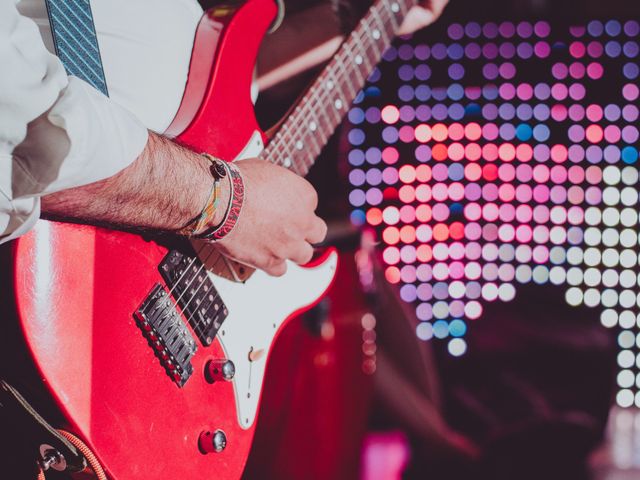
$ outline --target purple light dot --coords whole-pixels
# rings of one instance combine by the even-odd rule
[[[482,50],[480,46],[476,43],[470,43],[465,46],[465,55],[470,59],[478,59],[482,54]]]
[[[417,288],[417,296],[419,300],[426,301],[431,300],[433,296],[432,292],[432,288],[431,284],[425,283],[421,283]],[[418,270],[421,269],[419,265]]]
[[[490,84],[482,86],[482,93],[484,98],[488,100],[494,100],[498,98],[499,93],[498,89],[496,85]]]
[[[482,187],[482,198],[486,201],[494,201],[498,199],[498,188],[495,184],[489,183],[491,184],[487,184]]]
[[[373,70],[370,74],[367,79],[367,82],[375,83],[376,82],[380,79],[381,75],[381,73],[380,69],[376,67]]]
[[[533,29],[532,25],[528,22],[520,22],[517,26],[517,33],[520,37],[525,38],[526,38],[530,37],[533,33]]]
[[[628,122],[633,122],[637,120],[638,118],[638,113],[639,115],[638,109],[639,108],[634,105],[625,105],[622,110],[622,115],[624,119]]]
[[[498,47],[493,43],[486,43],[482,48],[482,53],[485,58],[490,60],[495,59],[498,55]]]
[[[552,75],[557,79],[561,80],[566,78],[568,74],[568,69],[566,65],[562,63],[555,63],[552,67]]]
[[[516,113],[517,117],[521,120],[529,120],[532,118],[533,114],[533,110],[531,106],[527,104],[519,104],[516,110]]]
[[[464,35],[464,29],[461,24],[455,23],[449,26],[447,32],[448,30],[448,36],[453,40],[460,40]]]
[[[419,105],[416,109],[416,118],[421,121],[427,121],[431,119],[431,108],[427,105],[422,104],[424,105]]]
[[[585,194],[585,199],[588,204],[592,205],[596,205],[600,204],[602,197],[601,188],[593,186],[586,189]]]
[[[428,303],[421,303],[416,309],[416,316],[417,316],[419,320],[425,321],[430,320],[433,318],[432,306]]]
[[[498,28],[497,24],[492,22],[489,22],[484,24],[482,28],[484,36],[490,39],[496,38],[498,35]]]
[[[400,297],[406,302],[414,302],[417,298],[417,292],[415,286],[411,284],[405,284],[400,289]]]
[[[544,83],[538,83],[534,88],[534,93],[536,97],[540,100],[547,100],[549,97],[551,93],[551,89],[550,89],[549,85],[548,85]]]
[[[415,117],[415,111],[412,107],[408,105],[404,105],[399,109],[400,115],[400,120],[407,123],[413,121]]]
[[[366,137],[364,131],[360,129],[355,129],[354,127],[348,134],[348,139],[351,145],[359,146],[360,145],[364,142]]]
[[[568,149],[568,157],[570,161],[575,163],[579,163],[583,161],[585,156],[584,148],[579,145],[571,145]]]
[[[502,22],[499,26],[499,31],[500,35],[506,38],[510,38],[516,33],[516,29],[514,24],[510,22]]]
[[[507,103],[505,103],[499,106],[499,117],[505,120],[512,120],[515,116],[515,107],[511,104]]]
[[[459,60],[463,58],[464,56],[464,49],[460,44],[456,43],[455,43],[448,46],[448,55],[450,59],[455,60]]]
[[[567,98],[568,93],[568,89],[566,85],[561,83],[557,83],[552,86],[551,90],[551,94],[554,99],[559,100],[563,100]]]
[[[617,163],[620,159],[620,149],[614,145],[607,145],[604,150],[604,158],[606,162],[612,164]]]
[[[358,149],[353,149],[349,152],[348,157],[348,159],[349,163],[353,166],[359,166],[364,164],[365,160],[365,155],[363,151]]]
[[[416,281],[416,270],[415,266],[411,265],[406,265],[401,269],[400,276],[402,281],[406,283],[412,283]],[[412,246],[404,246],[401,251],[401,259],[404,262],[410,262],[409,258],[405,252],[405,254],[403,259],[402,251],[409,252],[413,249],[415,253],[415,248]]]
[[[510,123],[506,123],[501,125],[499,129],[500,137],[505,140],[509,141],[514,139],[515,137],[516,131],[514,126]]]
[[[498,116],[498,108],[493,104],[485,104],[482,108],[482,116],[487,120],[495,120]]]
[[[524,59],[528,59],[532,57],[534,53],[534,50],[530,43],[520,43],[517,48],[517,53],[520,58]]]
[[[416,67],[414,72],[417,79],[423,81],[428,80],[431,76],[431,70],[429,66],[425,64],[421,64]]]
[[[538,21],[534,26],[534,31],[536,35],[542,38],[546,37],[550,34],[551,30],[550,24],[548,22],[544,21]]]
[[[590,145],[592,146],[587,147],[586,152],[585,151],[587,161],[593,164],[599,163],[603,158],[603,152],[601,148],[595,145]]]
[[[577,143],[583,141],[585,137],[584,129],[582,126],[578,125],[572,125],[568,130],[568,136],[571,141],[575,143]]]
[[[412,59],[414,55],[414,50],[412,45],[406,44],[402,44],[398,49],[398,55],[401,60],[407,61]]]
[[[544,121],[548,119],[550,115],[550,111],[549,107],[545,104],[538,104],[534,107],[533,112],[533,114],[536,119],[540,121]]]
[[[433,118],[440,121],[445,120],[448,116],[448,109],[445,105],[441,104],[436,104],[432,109],[432,114]]]
[[[423,163],[429,161],[431,158],[431,148],[427,145],[418,145],[420,146],[416,147],[415,154],[416,158],[418,161]]]
[[[391,126],[388,126],[383,129],[382,133],[382,137],[385,142],[389,144],[392,144],[398,141],[398,131],[395,127]]]
[[[470,183],[465,186],[465,198],[470,201],[475,201],[481,198],[482,194],[481,187],[476,183]]]
[[[624,85],[623,89],[622,90],[623,97],[628,101],[634,101],[638,99],[639,93],[639,89],[637,85],[629,83],[629,84]]]
[[[638,129],[635,126],[629,125],[623,128],[621,135],[624,142],[628,144],[633,144],[638,141],[639,135]]]
[[[451,65],[450,65],[448,69],[448,73],[450,78],[454,80],[459,80],[463,78],[465,73],[465,69],[464,68],[461,64],[455,63]]]
[[[377,188],[372,188],[367,191],[366,196],[366,200],[369,204],[374,206],[378,205],[382,202],[383,198],[383,195],[381,190]]]
[[[414,70],[412,66],[406,64],[399,67],[398,71],[398,75],[401,80],[405,81],[409,81],[413,79],[414,75]]]
[[[376,186],[380,184],[382,181],[382,173],[379,169],[375,168],[370,168],[366,173],[366,180],[368,184],[372,186]]]
[[[567,199],[567,190],[565,187],[558,185],[555,186],[550,189],[550,198],[553,203],[558,204],[564,204]]]
[[[542,41],[535,43],[534,50],[535,54],[540,58],[546,58],[550,55],[551,49],[548,43],[543,41]]]
[[[434,87],[432,90],[432,95],[434,99],[438,101],[442,101],[447,100],[447,88],[443,87]]]
[[[433,286],[433,297],[439,300],[443,300],[449,298],[448,289],[448,287],[446,283],[442,282],[436,282]]]
[[[536,161],[541,162],[546,162],[550,157],[550,150],[548,146],[544,144],[537,144],[534,148],[534,157]]]
[[[587,26],[587,30],[589,34],[595,37],[602,35],[604,28],[602,22],[598,21],[590,21]]]
[[[465,114],[465,110],[463,106],[459,103],[455,103],[451,105],[450,106],[448,110],[448,115],[451,119],[456,120],[462,120]]]
[[[430,49],[427,45],[422,44],[418,45],[414,48],[414,53],[415,57],[419,60],[426,60],[429,58],[430,54]]]
[[[502,99],[506,100],[510,100],[514,98],[516,94],[516,89],[513,84],[507,83],[505,83],[499,86],[499,94]]]
[[[598,58],[602,56],[603,52],[603,47],[601,43],[599,42],[593,41],[588,44],[587,48],[587,52],[590,56],[594,58]]]
[[[382,57],[385,61],[390,62],[396,60],[397,56],[397,49],[393,47],[389,47],[382,55]]]
[[[476,22],[470,22],[466,24],[465,28],[465,32],[468,37],[472,38],[476,38],[480,36],[482,32],[481,26]]]
[[[390,185],[397,183],[399,177],[398,176],[398,171],[396,168],[392,167],[386,167],[382,173],[382,178],[385,184]]]
[[[499,48],[499,53],[501,57],[508,59],[510,59],[514,57],[516,53],[516,49],[514,45],[511,43],[508,42],[501,44]]]
[[[480,98],[482,94],[482,91],[480,87],[476,86],[469,86],[465,88],[465,95],[468,99],[472,100],[476,100]]]
[[[354,186],[362,186],[365,182],[365,174],[363,170],[359,169],[353,169],[349,174],[349,182]]]
[[[483,66],[483,76],[489,80],[493,80],[497,78],[499,74],[499,71],[498,66],[492,63],[488,63]]]
[[[516,66],[509,62],[504,62],[506,63],[501,64],[499,68],[500,75],[504,78],[507,79],[512,79],[516,74]]]
[[[632,21],[627,21],[624,25],[624,31],[626,35],[632,37],[637,36],[640,30],[640,25],[637,20],[636,22],[635,20],[630,20]]]
[[[431,97],[431,90],[429,86],[420,84],[416,87],[415,92],[415,97],[420,101],[425,101],[430,99]]]
[[[620,34],[622,29],[620,22],[619,22],[615,20],[609,20],[605,25],[605,29],[606,33],[610,36],[616,36]]]
[[[604,115],[607,120],[611,121],[615,121],[619,119],[621,115],[621,112],[620,107],[614,104],[610,104],[605,107],[604,111]]]
[[[432,176],[434,180],[442,182],[448,179],[448,166],[442,163],[437,163],[439,164],[434,165],[432,169]]]
[[[426,282],[431,280],[432,278],[432,268],[430,265],[424,264],[420,264],[422,265],[419,265],[416,271],[417,279],[422,282]]]
[[[414,96],[414,88],[409,85],[402,85],[398,90],[398,98],[403,101],[406,102],[413,100]]]
[[[446,46],[442,43],[437,43],[432,46],[431,51],[431,56],[436,59],[438,60],[442,60],[446,58],[447,56],[447,50]]]
[[[368,122],[374,124],[379,122],[381,118],[381,114],[379,109],[376,107],[370,107],[366,110],[365,115],[365,117],[367,121]]]
[[[355,189],[350,192],[349,197],[349,201],[352,206],[357,207],[364,205],[366,199],[366,195],[363,191],[359,189]]]
[[[635,79],[638,77],[639,73],[639,68],[637,64],[633,63],[628,63],[624,65],[623,69],[623,73],[626,78],[631,79]]]
[[[622,48],[619,42],[615,41],[610,41],[605,44],[605,52],[609,57],[614,58],[618,57],[622,52]]]
[[[574,104],[570,106],[568,110],[569,118],[574,121],[580,121],[584,119],[585,115],[585,110],[583,106],[579,104]]]
[[[572,36],[577,38],[581,37],[585,34],[586,30],[586,27],[582,26],[571,26],[569,29],[570,33]]]

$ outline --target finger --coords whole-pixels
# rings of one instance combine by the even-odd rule
[[[299,246],[297,246],[294,252],[290,256],[291,260],[298,264],[303,265],[309,262],[313,256],[314,251],[312,246],[306,242],[301,242]]]
[[[429,25],[434,22],[437,17],[432,11],[422,7],[413,7],[407,14],[398,32],[399,35],[409,34]]]
[[[280,261],[276,263],[272,263],[269,265],[264,267],[263,270],[268,274],[275,277],[279,277],[285,274],[287,270],[287,266],[285,261]]]
[[[321,242],[325,239],[327,232],[327,226],[325,222],[319,217],[315,217],[305,239],[311,244],[316,244]]]

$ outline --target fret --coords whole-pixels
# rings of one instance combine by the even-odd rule
[[[355,43],[355,36],[353,36],[345,46],[345,55],[349,55],[351,59],[352,63],[349,64],[352,70],[358,79],[358,85],[364,84],[366,80],[366,76],[362,70],[362,64],[364,63],[364,59],[361,54],[358,53],[354,56],[354,47],[350,44]],[[343,67],[342,72],[345,77],[348,84],[352,87],[354,86],[350,80],[351,75],[350,77]],[[358,89],[350,89],[351,98],[355,98]]]
[[[382,19],[385,24],[391,23],[393,26],[393,31],[394,33],[398,31],[400,25],[397,19],[395,14],[399,12],[399,6],[397,0],[381,0],[381,3],[387,7],[381,10],[381,13],[388,17],[388,22],[387,19]],[[391,8],[395,5],[395,11]]]
[[[369,52],[368,47],[364,45],[362,37],[357,29],[353,34],[354,43],[355,42],[358,44],[360,52],[363,54],[364,65],[366,72],[371,72],[374,67],[371,57],[369,56]],[[366,81],[366,77],[367,73],[365,76]]]

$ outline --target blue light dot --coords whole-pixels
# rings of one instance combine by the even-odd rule
[[[365,212],[362,210],[358,209],[351,211],[350,217],[351,223],[355,226],[359,227],[363,225],[364,225],[366,218]]]
[[[533,132],[533,137],[538,141],[543,142],[549,139],[550,135],[550,131],[548,127],[547,126],[542,124],[539,124],[534,127]]]
[[[531,139],[533,132],[532,128],[527,124],[520,124],[516,129],[516,134],[517,138],[521,141],[526,141],[530,139]]]
[[[353,129],[349,132],[348,137],[349,141],[351,145],[358,146],[363,144],[366,138],[364,131],[360,129]]]
[[[447,90],[447,94],[449,98],[455,101],[457,101],[461,100],[464,96],[464,89],[461,84],[454,83],[449,86]]]
[[[382,137],[385,142],[389,144],[392,144],[397,142],[398,138],[398,131],[395,127],[389,126],[383,129],[382,133]]]
[[[365,155],[363,151],[358,149],[353,149],[349,152],[348,157],[348,159],[349,163],[353,166],[360,166],[364,164],[365,159]]]
[[[367,97],[379,97],[381,94],[381,89],[375,86],[368,86],[364,91],[364,96]]]
[[[431,76],[431,70],[429,66],[425,64],[419,64],[415,69],[415,76],[418,80],[423,81],[424,81],[428,80]]]
[[[348,112],[348,117],[350,122],[355,125],[359,124],[363,122],[365,117],[364,111],[360,108],[353,108]]]
[[[416,87],[415,92],[415,96],[417,100],[422,101],[426,101],[430,99],[431,97],[431,90],[429,86],[425,85],[420,85]]]
[[[458,319],[454,319],[449,325],[449,331],[452,337],[460,337],[464,336],[467,331],[467,327],[464,321]]]
[[[638,150],[635,148],[631,146],[627,146],[622,149],[621,156],[623,161],[628,164],[632,164],[637,162],[638,158]]]
[[[458,103],[453,103],[448,109],[448,115],[451,119],[456,120],[460,120],[464,118],[465,114],[465,109],[462,105]]]
[[[368,82],[374,83],[378,81],[381,77],[381,72],[379,68],[375,67],[373,71],[370,74],[367,79]]]
[[[449,335],[449,331],[448,324],[445,320],[437,320],[433,325],[433,332],[435,337],[441,339],[445,338]]]
[[[414,88],[409,85],[402,85],[398,90],[398,98],[403,101],[406,102],[413,100],[414,96]]]
[[[448,171],[448,175],[451,180],[458,181],[464,178],[464,168],[462,164],[458,163],[454,163],[449,166]]]

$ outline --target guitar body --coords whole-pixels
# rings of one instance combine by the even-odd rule
[[[64,416],[67,428],[82,438],[95,453],[112,479],[181,479],[240,478],[255,429],[260,393],[269,350],[278,332],[288,320],[317,303],[334,279],[337,254],[331,250],[306,267],[290,264],[286,276],[275,278],[256,270],[244,283],[211,273],[206,273],[228,311],[211,343],[203,342],[181,309],[176,309],[180,322],[194,340],[197,348],[189,360],[191,372],[182,385],[172,379],[136,313],[156,285],[170,292],[158,268],[171,250],[161,244],[137,235],[86,226],[39,221],[32,232],[9,244],[10,272],[15,305],[3,306],[3,321],[18,322],[29,354],[56,410]],[[218,8],[206,14],[198,28],[189,78],[181,109],[169,131],[187,146],[228,159],[257,156],[266,138],[257,125],[250,96],[251,81],[258,45],[277,12],[274,0],[250,0],[235,10]],[[230,359],[236,364],[233,381],[212,381],[205,373],[211,360]],[[202,453],[199,435],[219,430],[226,434],[226,448],[220,452]]]

